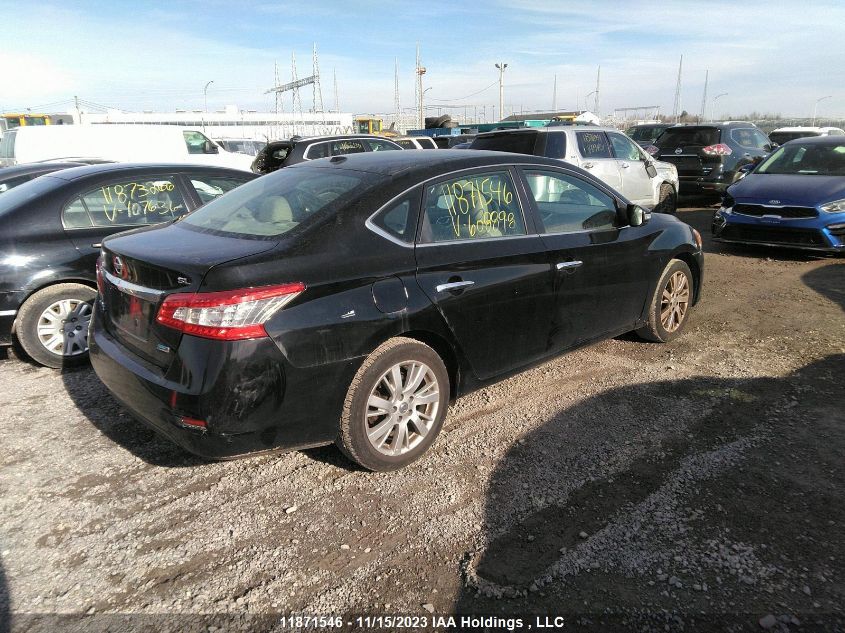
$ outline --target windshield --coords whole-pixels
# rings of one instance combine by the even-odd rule
[[[845,141],[841,144],[829,144],[794,143],[781,147],[776,151],[758,167],[755,173],[764,174],[791,174],[837,176],[845,176]]]
[[[259,178],[243,185],[221,196],[185,217],[180,223],[219,234],[229,234],[242,237],[277,237],[290,231],[315,214],[330,207],[337,208],[342,202],[351,198],[365,188],[364,175],[359,172],[315,168],[307,169],[280,170],[270,176]]]

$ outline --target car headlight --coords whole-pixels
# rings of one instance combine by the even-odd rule
[[[829,213],[836,213],[845,212],[845,199],[841,199],[839,200],[833,201],[820,206],[819,208],[823,211]]]

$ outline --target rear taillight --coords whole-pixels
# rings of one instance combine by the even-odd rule
[[[291,283],[282,285],[217,292],[199,293],[179,293],[168,296],[161,305],[156,319],[158,323],[190,335],[221,340],[237,340],[263,337],[267,335],[264,324],[271,316],[305,290],[304,283]]]
[[[104,297],[105,293],[105,288],[103,274],[102,270],[103,258],[101,254],[97,259],[95,268],[96,270],[96,279],[97,287],[100,297]]]
[[[659,152],[659,148],[653,145],[650,145],[645,148],[646,152],[653,156],[657,155]]]
[[[725,144],[721,143],[712,145],[706,146],[702,148],[702,152],[707,155],[712,156],[723,156],[732,154],[731,148]]]

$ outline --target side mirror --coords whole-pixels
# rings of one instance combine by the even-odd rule
[[[219,148],[216,144],[209,140],[210,141],[205,141],[204,146],[204,154],[219,154]]]
[[[626,216],[628,224],[633,227],[641,226],[647,223],[651,217],[651,212],[636,204],[629,204],[626,208]]]
[[[658,172],[653,162],[649,161],[645,163],[645,168],[646,172],[650,178],[655,178]]]

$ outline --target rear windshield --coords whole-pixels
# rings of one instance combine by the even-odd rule
[[[707,127],[681,127],[679,128],[668,128],[657,138],[655,143],[659,148],[691,146],[698,146],[702,147],[720,143],[720,132],[719,128]]]
[[[660,135],[666,128],[658,126],[649,126],[647,127],[636,127],[628,129],[626,133],[630,138],[636,141],[651,142],[658,138]]]
[[[185,217],[181,222],[187,225],[220,234],[263,238],[277,237],[290,231],[320,211],[336,208],[365,189],[363,173],[336,169],[304,168],[290,168],[251,181],[221,196]]]
[[[790,174],[836,176],[845,176],[845,143],[834,145],[796,142],[782,147],[775,152],[756,169],[754,173],[765,174]]]
[[[16,208],[66,183],[64,180],[59,179],[49,176],[42,176],[8,190],[0,198],[0,216],[4,215],[6,212]]]
[[[510,133],[506,133],[478,136],[472,142],[470,148],[474,150],[490,150],[521,154],[533,155],[537,132],[525,133]]]
[[[769,139],[773,142],[781,145],[785,143],[796,139],[809,137],[820,136],[820,133],[813,131],[798,131],[794,132],[773,132],[769,134]]]

